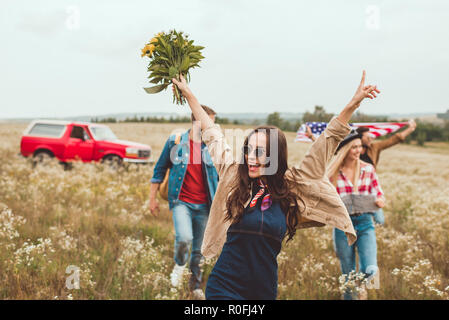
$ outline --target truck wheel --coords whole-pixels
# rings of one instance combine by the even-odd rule
[[[35,153],[33,157],[33,163],[35,167],[38,164],[46,165],[51,162],[51,161],[54,157],[54,156],[51,152],[47,151],[39,151]]]
[[[73,169],[73,163],[71,162],[62,162],[61,164],[63,165],[64,171],[69,171]]]
[[[103,159],[103,163],[112,168],[116,169],[121,166],[123,161],[121,157],[116,155],[108,155]]]

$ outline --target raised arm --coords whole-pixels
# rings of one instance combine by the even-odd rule
[[[411,134],[416,128],[416,122],[413,120],[415,119],[412,119],[408,121],[408,127],[404,130],[396,134],[400,137],[400,138],[403,142],[405,140],[407,136]]]
[[[367,98],[373,99],[377,97],[376,93],[380,93],[376,86],[372,85],[365,86],[365,79],[366,73],[363,71],[362,79],[353,97],[337,117],[334,117],[329,123],[326,129],[316,140],[312,145],[298,169],[292,168],[293,173],[297,178],[320,179],[326,175],[326,168],[334,153],[339,144],[350,131],[348,123],[352,115],[366,97]]]
[[[361,81],[352,99],[340,113],[337,118],[345,125],[349,122],[354,112],[360,105],[362,101],[366,98],[373,99],[377,97],[376,93],[380,93],[380,92],[375,85],[369,85],[365,86],[365,81],[366,73],[364,69]]]
[[[196,120],[200,122],[202,131],[214,125],[214,123],[203,109],[197,99],[193,94],[187,84],[185,79],[182,75],[180,76],[181,82],[174,78],[172,80],[173,82],[178,88],[186,99]]]
[[[373,147],[378,148],[379,151],[386,149],[404,141],[408,135],[410,135],[416,128],[416,123],[412,118],[408,123],[408,128],[400,132],[399,132],[384,140],[378,141],[373,142],[372,145]]]
[[[314,142],[316,139],[312,132],[311,128],[307,125],[306,126],[306,136]]]
[[[172,79],[173,82],[178,88],[186,99],[196,120],[200,122],[202,132],[202,139],[207,146],[213,162],[219,176],[221,176],[225,174],[230,166],[235,163],[232,152],[232,150],[226,142],[224,135],[219,125],[214,123],[203,109],[197,99],[193,94],[187,84],[185,79],[181,74],[180,81],[176,79]]]

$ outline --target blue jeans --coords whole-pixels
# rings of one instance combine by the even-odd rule
[[[375,212],[374,213],[373,218],[375,223],[378,224],[383,225],[385,223],[385,219],[384,215],[383,210],[382,208],[379,208],[379,210]]]
[[[204,233],[208,218],[209,212],[209,204],[195,204],[184,202],[179,200],[173,208],[173,218],[175,231],[174,258],[176,264],[182,266],[186,264],[189,258],[189,254],[190,246],[192,246],[190,261],[190,269],[192,272],[192,276],[190,280],[190,286],[192,290],[200,288],[202,275],[200,264],[202,260],[201,249]]]
[[[334,229],[333,235],[334,241],[334,248],[340,261],[342,274],[348,275],[352,271],[356,271],[356,248],[357,248],[359,259],[359,272],[364,273],[366,277],[370,277],[377,273],[378,269],[377,262],[377,249],[376,238],[373,220],[370,213],[365,213],[359,216],[351,216],[352,223],[356,232],[357,238],[356,242],[350,246],[348,245],[347,238],[344,232],[338,229]],[[344,300],[351,300],[354,296],[353,292],[348,291],[344,293]]]

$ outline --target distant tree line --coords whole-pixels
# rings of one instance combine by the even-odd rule
[[[169,118],[163,117],[152,116],[142,117],[144,116],[138,117],[136,115],[133,117],[127,117],[123,120],[119,120],[113,117],[102,118],[94,117],[96,118],[91,118],[91,122],[96,123],[156,123],[182,123],[191,122],[191,116],[179,116],[175,117],[171,116]],[[219,124],[242,124],[237,120],[231,120],[227,118],[224,118],[216,116],[215,122]]]
[[[238,125],[243,123],[237,119],[231,120],[227,118],[216,116],[215,119],[215,123],[222,124],[231,124]]]
[[[269,114],[266,121],[267,124],[276,126],[285,131],[292,131],[296,132],[301,124],[308,122],[329,122],[335,114],[326,112],[323,106],[316,105],[313,112],[306,111],[303,115],[301,120],[287,120],[281,118],[280,113],[276,112]],[[389,119],[385,116],[372,116],[364,114],[358,111],[353,116],[351,119],[351,122],[385,122]]]
[[[91,118],[91,121],[89,122],[98,123],[115,123],[120,122],[116,120],[118,119],[111,117],[107,117],[109,118]]]
[[[313,112],[308,111],[303,114],[302,119],[297,119],[291,120],[282,118],[279,112],[274,112],[268,115],[266,120],[260,119],[253,120],[250,124],[255,126],[264,124],[273,125],[284,131],[291,132],[296,132],[303,122],[329,122],[335,114],[326,112],[323,106],[316,105]],[[449,120],[446,120],[443,125],[424,122],[417,120],[417,127],[415,131],[406,138],[406,144],[416,140],[419,145],[424,145],[425,142],[436,141],[442,141],[449,142]],[[123,120],[119,120],[113,117],[103,118],[92,118],[90,122],[99,123],[116,123],[120,122],[131,123],[182,123],[191,122],[190,116],[179,116],[175,117],[171,116],[169,118],[152,116],[144,117],[135,117],[128,117]],[[375,116],[367,115],[358,111],[351,117],[351,122],[385,122],[406,121],[409,119],[390,119],[385,116]],[[245,123],[243,121],[216,116],[216,123],[221,124],[233,124],[237,125]]]
[[[414,132],[408,136],[405,142],[408,143],[415,141],[422,146],[425,142],[429,142],[433,141],[438,142],[449,142],[449,120],[446,120],[443,125],[416,120],[417,126]],[[313,112],[305,112],[301,121],[289,121],[281,118],[279,113],[275,112],[268,115],[266,123],[272,125],[274,125],[285,131],[297,131],[301,124],[307,122],[329,122],[335,114],[331,113],[327,113],[323,106],[316,105]],[[350,122],[400,122],[407,121],[410,119],[390,119],[386,116],[373,116],[364,114],[358,111],[351,118]],[[383,139],[387,137],[382,137],[379,139]]]
[[[187,116],[183,116],[183,117],[179,116],[175,117],[171,116],[169,118],[152,116],[154,117],[147,116],[149,117],[143,117],[143,116],[139,118],[137,116],[133,116],[135,117],[129,118],[128,117],[121,121],[121,122],[130,123],[128,122],[134,123],[138,122],[147,123],[181,123],[190,122],[191,118]]]
[[[303,114],[302,122],[329,122],[335,114],[326,112],[323,106],[317,105],[312,113],[308,111]],[[356,111],[351,118],[350,122],[386,122],[390,121],[387,116],[375,116],[364,114],[360,111]]]
[[[409,135],[406,140],[406,143],[410,143],[410,141],[417,141],[418,145],[423,145],[427,142],[436,141],[440,141],[449,142],[449,120],[445,120],[444,125],[440,125],[433,123],[429,123],[416,120],[417,126],[414,132]]]
[[[282,119],[279,112],[276,112],[269,114],[266,121],[266,124],[275,126],[279,128],[284,131],[292,131],[296,132],[300,125],[301,125],[301,121],[299,120],[290,120]]]

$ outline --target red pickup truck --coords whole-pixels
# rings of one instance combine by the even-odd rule
[[[116,163],[128,162],[131,163],[150,163],[151,147],[147,145],[129,141],[119,140],[108,126],[101,124],[81,122],[56,121],[52,120],[38,120],[32,122],[25,131],[21,139],[21,154],[26,157],[31,155],[38,161],[47,158],[56,157],[60,162],[67,163],[76,160],[80,160],[84,162],[97,161],[102,161]]]

